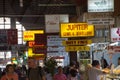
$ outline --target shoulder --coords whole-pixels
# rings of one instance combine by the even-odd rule
[[[3,75],[0,80],[5,80],[6,79],[6,75]]]

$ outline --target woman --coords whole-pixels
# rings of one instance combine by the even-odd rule
[[[60,65],[57,69],[59,71],[53,76],[53,80],[67,80],[67,78],[65,74],[63,73],[63,69]]]
[[[6,71],[5,76],[4,74],[1,78],[1,80],[18,80],[18,76],[16,72],[15,74],[14,66],[12,64],[8,64],[6,67]]]

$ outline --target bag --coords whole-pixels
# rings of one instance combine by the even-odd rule
[[[38,66],[38,72],[41,78],[42,78],[42,70],[41,72],[42,68],[43,67]],[[29,76],[31,68],[29,68],[27,72],[27,75],[29,79]]]

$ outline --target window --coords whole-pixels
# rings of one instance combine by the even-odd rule
[[[18,31],[18,44],[25,44],[25,42],[23,40],[23,31],[25,31],[24,25],[23,27],[17,20],[16,22],[16,28]],[[10,21],[11,23],[10,18],[6,17],[4,17],[6,18],[1,17],[0,20],[0,29],[11,29],[11,24]]]

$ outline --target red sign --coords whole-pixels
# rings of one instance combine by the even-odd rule
[[[108,53],[115,53],[120,52],[120,46],[108,46],[107,49],[108,49]]]
[[[38,54],[46,54],[47,48],[44,46],[40,46],[38,47],[33,47],[33,53]]]
[[[13,45],[18,44],[18,38],[17,33],[17,29],[1,29],[0,32],[0,44]]]
[[[8,29],[7,31],[8,43],[10,45],[14,45],[18,44],[18,38],[17,33],[17,29]]]
[[[45,38],[47,38],[45,34],[35,34],[35,45],[43,45],[41,44],[46,45],[47,43],[47,39]]]

